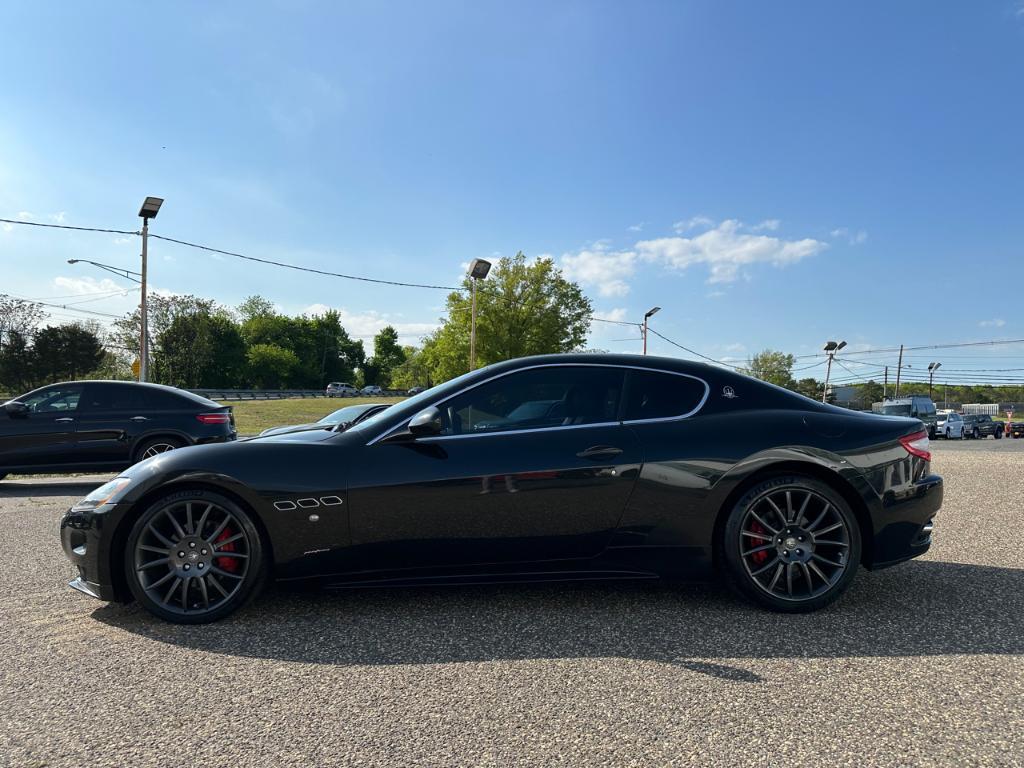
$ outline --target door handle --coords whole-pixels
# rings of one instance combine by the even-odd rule
[[[141,422],[148,421],[148,418],[144,416],[133,416],[135,417],[131,417],[130,421],[135,422]]]
[[[71,417],[63,417],[55,419],[55,423],[66,423],[73,422],[75,418]]]
[[[612,458],[619,455],[623,452],[620,448],[604,445],[593,446],[577,453],[577,457],[586,459],[589,458]]]

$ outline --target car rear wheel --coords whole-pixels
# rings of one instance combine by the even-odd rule
[[[148,508],[136,522],[129,535],[124,557],[125,574],[132,594],[145,609],[162,619],[181,624],[209,623],[228,616],[257,594],[265,579],[265,563],[261,538],[249,514],[231,499],[209,491],[191,490],[176,493],[158,500]]]
[[[972,438],[975,439],[980,439],[980,431],[976,428],[975,428],[972,433]]]
[[[843,498],[824,482],[804,476],[783,476],[765,480],[749,490],[733,507],[726,522],[722,544],[724,559],[730,581],[742,594],[762,606],[781,612],[805,612],[819,609],[836,600],[848,587],[855,575],[861,552],[860,532],[854,514]]]
[[[144,441],[136,450],[135,457],[136,462],[182,447],[183,443],[180,439],[169,437],[158,437]]]

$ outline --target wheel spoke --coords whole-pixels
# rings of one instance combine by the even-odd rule
[[[208,592],[206,584],[206,576],[198,579],[201,594],[203,599],[204,607],[208,609],[210,604]]]
[[[806,510],[813,495],[809,490],[805,496],[804,500],[802,503],[796,516],[796,522],[799,526],[805,519]]]
[[[210,512],[214,509],[214,505],[210,502],[206,507],[201,516],[196,531],[197,536],[201,536]]]
[[[192,502],[186,502],[186,521],[185,530],[189,535],[193,535],[195,533],[193,525]]]
[[[823,520],[827,514],[832,504],[826,501],[824,507],[819,515],[815,520],[815,521],[808,526],[808,531],[814,531],[817,527]]]
[[[817,574],[822,581],[827,585],[831,583],[830,579],[825,575],[813,560],[807,562],[807,565],[812,571]]]
[[[831,566],[836,567],[843,567],[843,563],[839,562],[835,562],[823,557],[817,553],[813,553],[812,557]]]
[[[783,527],[789,523],[786,517],[779,507],[774,502],[771,498],[766,496],[765,500],[780,519]]]
[[[139,544],[138,548],[143,551],[151,552],[166,555],[168,555],[170,551],[168,548],[155,547],[150,545],[143,544]]]
[[[780,558],[776,557],[765,565],[761,567],[757,570],[751,572],[751,576],[757,576],[762,573],[768,570],[778,562]]]
[[[787,523],[794,522],[794,511],[792,501],[792,493],[789,489],[785,491],[786,507],[786,511]]]
[[[804,578],[805,579],[809,597],[813,594],[813,587],[811,581],[810,573],[806,564],[802,562],[799,565]]]
[[[812,536],[817,543],[817,537],[824,534],[844,527],[841,521],[822,529],[816,532],[812,533]]]
[[[171,522],[176,534],[178,535],[179,539],[185,538],[185,533],[178,522],[171,513],[169,509],[165,509],[164,512],[165,515]]]
[[[219,541],[214,542],[212,546],[217,549],[245,537],[245,534],[240,532],[226,539]]]
[[[241,580],[245,577],[244,576],[228,572],[216,566],[211,566],[210,571],[224,577]]]
[[[750,513],[753,518],[760,524],[774,535],[778,533],[778,529],[777,529],[770,525],[758,515],[755,511],[751,510]]]
[[[188,609],[187,599],[189,587],[191,582],[191,578],[185,578],[182,585],[181,596],[181,601],[182,609],[187,611]]]
[[[224,598],[229,597],[229,593],[225,590],[218,580],[210,573],[207,577],[212,585],[222,594]]]
[[[210,541],[215,540],[217,536],[221,533],[231,520],[231,514],[226,513],[225,519],[221,522],[208,539]]]
[[[786,566],[786,571],[787,591],[790,596],[794,595],[793,594],[793,572],[794,564],[789,562]]]
[[[240,559],[248,559],[249,556],[247,554],[235,552],[221,552],[219,551],[214,554],[218,558],[224,557]]]
[[[164,596],[162,600],[162,604],[167,604],[171,597],[174,592],[182,580],[180,578],[176,577],[171,585],[171,586]]]
[[[158,580],[149,585],[147,588],[149,590],[155,589],[165,583],[170,579],[175,577],[175,571],[169,570],[167,574],[166,574]]]
[[[768,592],[773,592],[785,568],[784,564],[779,563],[776,571],[768,587]]]
[[[169,563],[170,559],[168,556],[150,561],[136,568],[137,573],[151,568]]]
[[[147,530],[153,534],[161,543],[165,544],[168,549],[172,548],[174,544],[171,540],[166,537],[157,530],[151,522],[147,527]]]
[[[768,541],[772,541],[773,539],[772,535],[763,534],[751,531],[742,531],[741,535],[762,540]]]
[[[845,548],[849,548],[847,543],[841,541],[823,540],[815,540],[815,545],[822,545],[837,546]]]
[[[774,543],[769,543],[769,544],[756,547],[745,552],[743,552],[743,556],[749,556],[756,553],[772,549],[776,548],[775,547]]]

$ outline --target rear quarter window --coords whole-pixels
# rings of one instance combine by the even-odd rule
[[[641,421],[651,419],[674,418],[690,414],[698,408],[704,400],[707,392],[707,385],[701,380],[692,377],[653,371],[630,370],[628,380],[623,415],[624,421]]]

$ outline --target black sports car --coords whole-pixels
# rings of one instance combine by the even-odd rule
[[[330,413],[316,422],[264,429],[259,436],[277,435],[305,431],[331,429],[340,431],[360,422],[387,408],[389,404],[375,403],[346,406]]]
[[[520,580],[702,578],[718,569],[743,593],[764,607],[791,612],[819,609],[846,591],[859,565],[877,569],[920,555],[930,547],[933,516],[942,504],[942,479],[930,473],[929,441],[920,420],[846,411],[717,367],[673,359],[618,355],[556,355],[514,360],[477,370],[404,401],[341,433],[319,430],[181,450],[143,461],[76,504],[60,523],[63,548],[80,573],[70,585],[104,600],[137,599],[149,611],[172,622],[201,623],[225,617],[255,595],[265,580],[313,580],[331,586]]]

